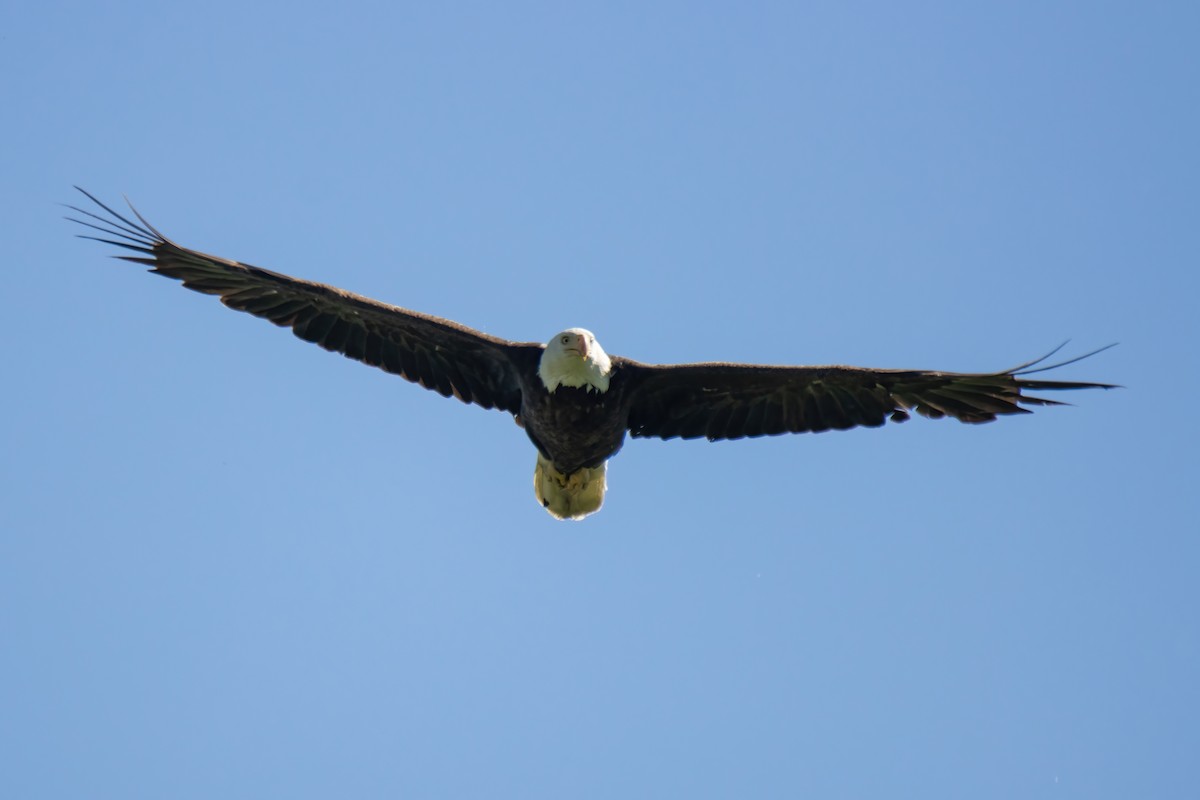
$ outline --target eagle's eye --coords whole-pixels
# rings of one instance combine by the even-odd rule
[[[569,343],[571,338],[567,335],[563,335],[560,339],[561,344],[565,345]]]

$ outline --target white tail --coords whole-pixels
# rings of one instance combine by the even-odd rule
[[[559,519],[580,519],[599,510],[602,505],[606,488],[606,462],[595,468],[583,468],[570,475],[565,475],[555,469],[552,463],[539,453],[537,459],[534,476],[535,495],[540,504],[553,516]]]

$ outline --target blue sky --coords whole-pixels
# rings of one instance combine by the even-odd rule
[[[2,194],[8,253],[0,527],[0,794],[6,797],[737,797],[1106,798],[1195,796],[1200,667],[1196,380],[1198,230],[1197,12],[1191,3],[501,4],[233,4],[33,3],[5,12]],[[882,429],[726,443],[632,441],[612,463],[606,508],[582,523],[557,523],[534,504],[532,446],[505,416],[464,406],[321,350],[119,261],[61,219],[76,183],[115,203],[126,193],[149,220],[185,245],[329,283],[519,340],[543,340],[568,325],[591,328],[609,352],[652,362],[723,360],[969,370],[1007,368],[1070,338],[1069,355],[1118,341],[1121,346],[1057,374],[1129,387],[1071,396],[1074,405],[981,427],[921,420]]]

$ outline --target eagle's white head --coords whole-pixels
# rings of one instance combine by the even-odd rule
[[[571,328],[557,334],[548,342],[539,362],[538,375],[549,392],[553,392],[561,385],[569,387],[585,387],[590,391],[606,392],[608,388],[612,366],[610,358],[600,346],[591,332],[581,328]]]

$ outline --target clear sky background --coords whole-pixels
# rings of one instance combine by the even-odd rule
[[[0,795],[7,798],[652,797],[1189,798],[1200,794],[1200,590],[1197,345],[1200,244],[1197,6],[1193,3],[232,3],[49,3],[9,6],[0,35],[5,316],[0,563]],[[75,183],[116,204],[125,193],[154,224],[185,245],[325,282],[516,339],[542,341],[568,325],[593,329],[608,352],[654,362],[725,360],[967,370],[1008,368],[1071,338],[1065,354],[1122,344],[1056,375],[1127,386],[1066,397],[1076,405],[978,427],[919,419],[881,429],[727,443],[632,441],[612,463],[605,509],[582,523],[554,522],[532,497],[533,448],[509,417],[460,404],[332,354],[122,262],[61,219]]]

